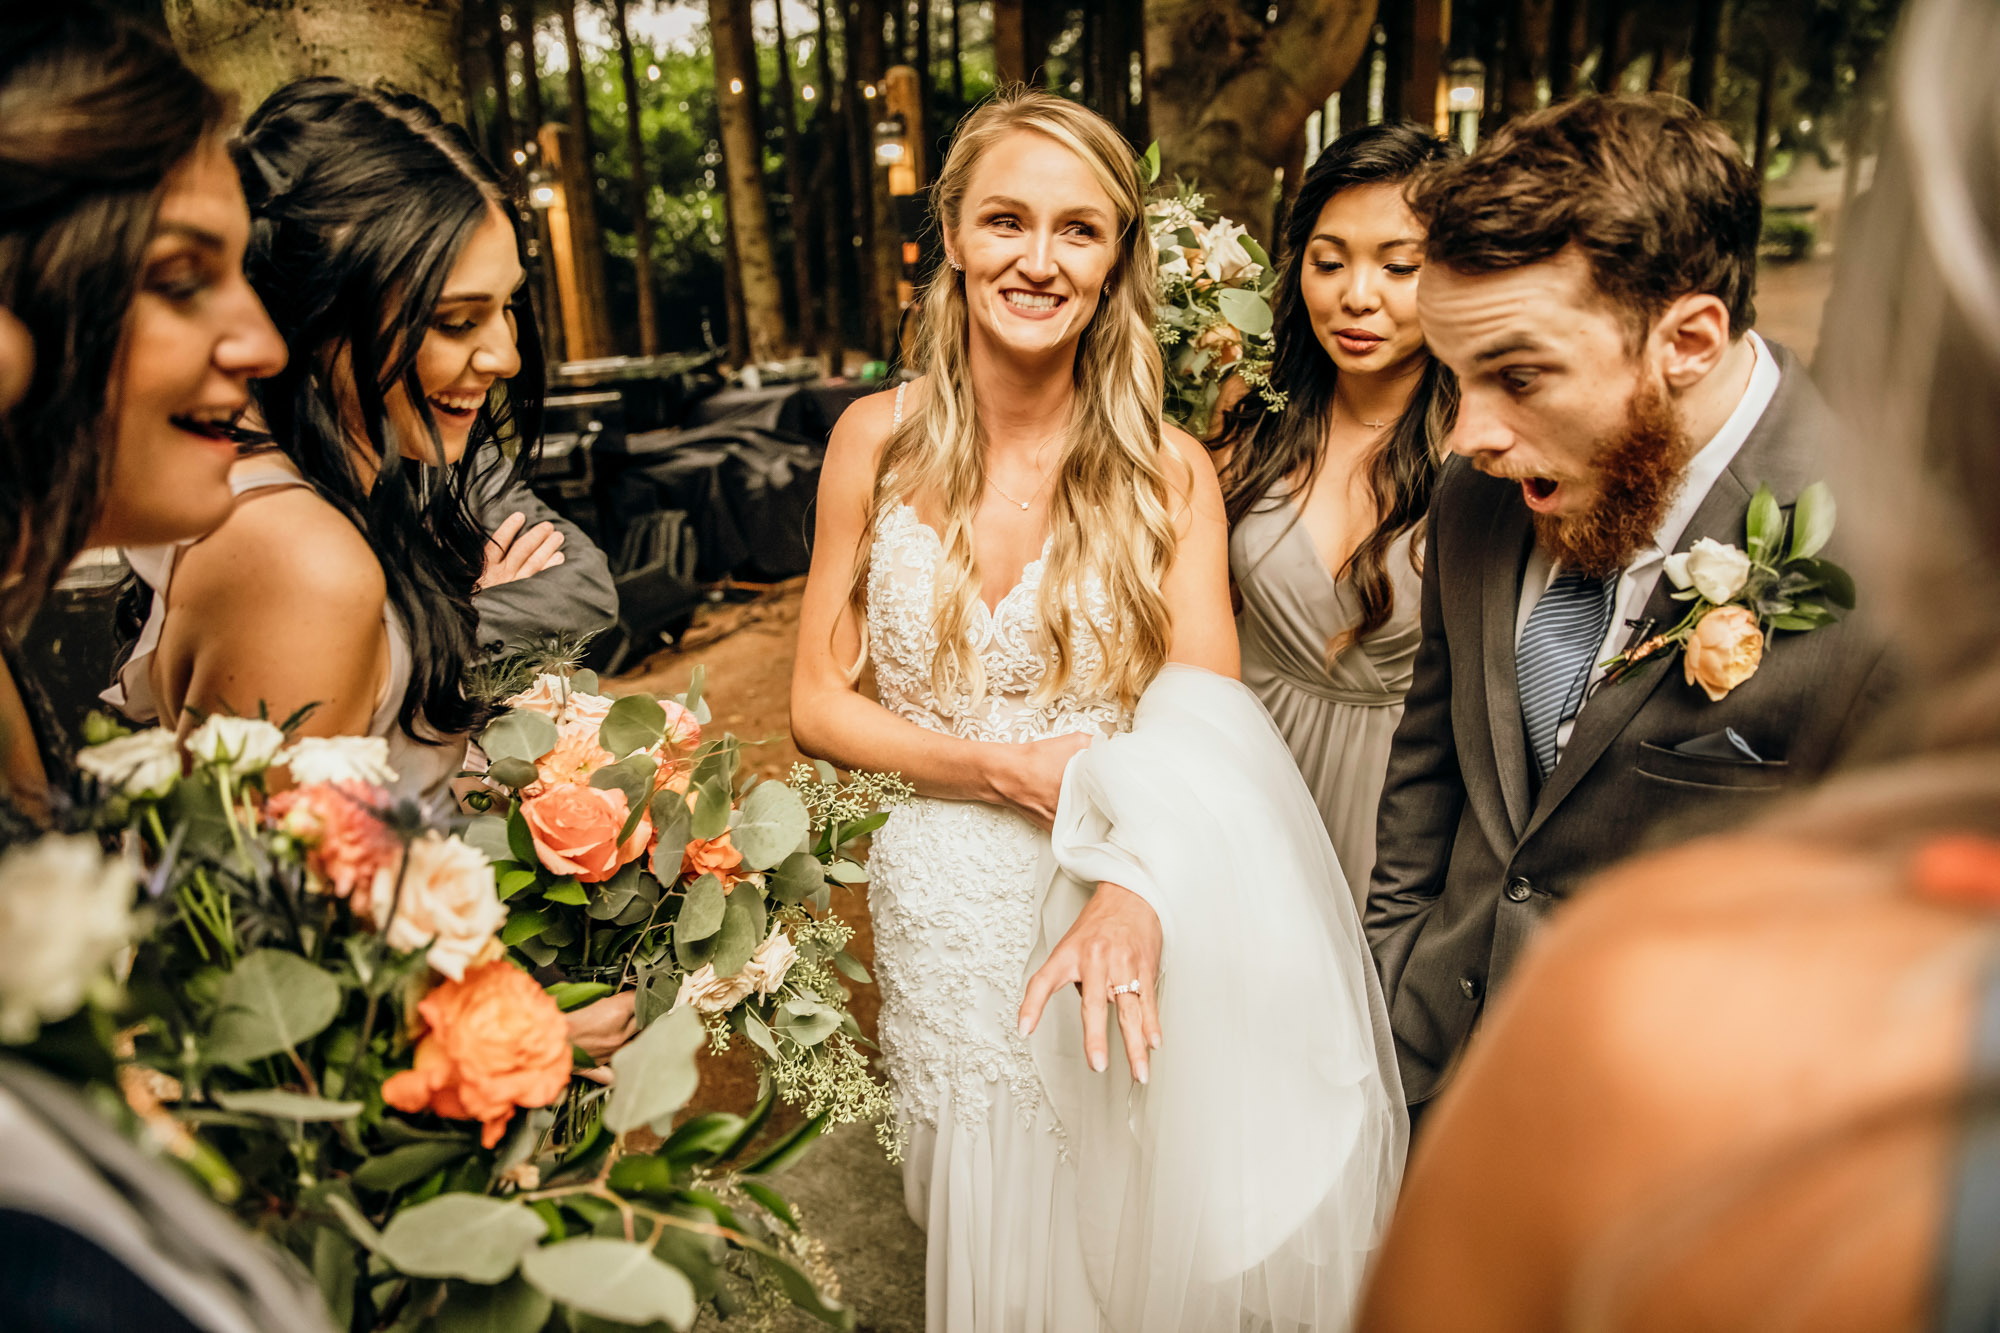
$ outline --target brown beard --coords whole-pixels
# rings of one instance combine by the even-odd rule
[[[1571,515],[1532,515],[1539,545],[1563,570],[1602,576],[1623,569],[1640,548],[1652,540],[1661,520],[1684,484],[1686,464],[1693,454],[1678,413],[1657,384],[1645,384],[1632,395],[1623,427],[1600,444],[1591,465],[1599,490],[1590,508]]]

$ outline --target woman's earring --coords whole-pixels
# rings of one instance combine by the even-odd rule
[[[950,268],[957,272],[963,272],[963,267],[961,263],[954,258],[948,256],[947,261]]]

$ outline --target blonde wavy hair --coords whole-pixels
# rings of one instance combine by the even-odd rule
[[[1033,696],[1037,704],[1053,699],[1077,671],[1072,637],[1080,616],[1096,640],[1101,659],[1085,688],[1112,692],[1129,707],[1167,662],[1171,621],[1161,586],[1176,547],[1175,519],[1162,452],[1163,370],[1153,332],[1158,260],[1144,218],[1144,189],[1128,144],[1109,123],[1084,107],[1046,92],[1017,86],[1001,92],[963,121],[932,191],[933,207],[946,236],[957,230],[974,168],[986,152],[1018,131],[1045,134],[1085,162],[1116,207],[1116,258],[1105,292],[1076,349],[1074,401],[1054,476],[1049,519],[1052,537],[1039,593],[1039,641],[1050,665]],[[881,513],[919,496],[935,504],[942,516],[940,564],[933,616],[938,648],[932,662],[932,692],[942,701],[970,702],[985,694],[985,675],[968,635],[981,584],[974,551],[973,518],[986,486],[985,436],[971,384],[968,304],[960,274],[941,259],[922,287],[913,363],[927,377],[927,391],[905,416],[882,452],[866,517],[851,602],[863,623],[870,552]],[[1099,579],[1111,613],[1108,626],[1084,615],[1086,579]]]

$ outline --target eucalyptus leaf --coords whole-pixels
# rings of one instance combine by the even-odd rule
[[[1791,542],[1787,558],[1794,559],[1812,557],[1822,549],[1830,538],[1835,527],[1836,507],[1830,487],[1823,481],[1816,481],[1805,488],[1799,495],[1793,507]]]
[[[799,1230],[799,1224],[787,1201],[772,1187],[759,1181],[744,1180],[740,1183],[746,1193],[793,1231]]]
[[[470,1139],[456,1138],[409,1143],[364,1161],[352,1173],[352,1181],[361,1188],[388,1193],[423,1179],[468,1155],[475,1147]]]
[[[518,1275],[496,1285],[456,1284],[449,1286],[445,1301],[425,1327],[425,1333],[540,1333],[550,1318],[553,1303],[547,1295]]]
[[[521,1204],[468,1193],[447,1193],[398,1212],[381,1234],[380,1255],[397,1270],[410,1276],[452,1278],[486,1284],[499,1283],[512,1273],[546,1232],[546,1224],[536,1212]]]
[[[609,709],[599,730],[600,744],[617,759],[622,759],[636,751],[648,749],[662,742],[665,732],[666,713],[657,700],[642,693],[619,698]]]
[[[540,866],[540,859],[525,818],[517,802],[507,818],[507,832],[508,844],[513,860],[525,866]]]
[[[1243,235],[1237,239],[1252,261],[1268,272],[1272,267],[1269,256],[1261,244],[1252,237],[1247,235]]]
[[[597,672],[589,669],[578,669],[569,677],[568,685],[571,692],[592,695],[601,693],[600,679]]]
[[[666,1120],[690,1099],[698,1083],[695,1056],[707,1037],[697,1012],[689,1006],[676,1009],[648,1027],[610,1058],[616,1079],[604,1110],[604,1125],[619,1135],[644,1125]]]
[[[506,817],[498,815],[484,815],[470,820],[461,834],[463,840],[487,856],[489,861],[500,862],[514,859],[508,838]]]
[[[729,787],[718,778],[700,782],[695,788],[696,800],[690,827],[690,840],[707,841],[718,837],[729,830],[731,807]]]
[[[614,920],[639,895],[641,876],[638,861],[626,865],[608,881],[590,886],[586,913],[594,920]]]
[[[809,852],[795,852],[783,860],[767,877],[767,889],[773,899],[785,905],[797,906],[824,883],[825,875],[821,862]]]
[[[1774,558],[1778,552],[1778,544],[1783,538],[1785,520],[1783,512],[1768,485],[1760,485],[1750,504],[1746,520],[1746,552],[1753,561],[1763,562]]]
[[[218,1011],[203,1053],[211,1063],[242,1064],[293,1048],[324,1030],[340,1011],[341,987],[327,972],[291,952],[267,949],[248,953],[230,972],[220,986]]]
[[[490,760],[515,759],[532,762],[541,758],[555,747],[558,737],[558,729],[554,721],[542,714],[529,709],[515,708],[504,713],[488,726],[479,739],[480,746]]]
[[[588,1314],[632,1324],[664,1322],[681,1331],[691,1327],[696,1311],[695,1291],[687,1276],[659,1261],[647,1247],[620,1240],[586,1237],[538,1248],[525,1257],[523,1274],[553,1300]]]
[[[745,1035],[773,1060],[779,1059],[779,1051],[769,1025],[764,1022],[756,1012],[746,1006],[743,1011]]]
[[[515,947],[527,958],[534,967],[545,967],[554,962],[558,952],[556,948],[538,939],[524,940]]]
[[[865,985],[872,984],[872,977],[866,967],[851,955],[843,950],[834,953],[833,962],[836,968],[855,982]]]
[[[682,705],[691,711],[696,711],[703,724],[708,720],[706,714],[700,712],[706,676],[706,665],[696,665],[691,672],[689,684],[686,691],[678,698]]]
[[[660,1017],[671,1010],[677,993],[672,969],[663,963],[641,970],[635,1000],[635,1020],[638,1027],[643,1030],[651,1025]]]
[[[1216,292],[1218,307],[1225,318],[1247,337],[1258,337],[1269,333],[1273,325],[1273,315],[1268,301],[1257,293],[1243,289],[1225,287]]]
[[[840,1027],[840,1011],[819,1001],[796,995],[782,1004],[776,1012],[774,1026],[776,1031],[802,1048],[809,1048],[824,1040]]]
[[[732,844],[742,856],[744,868],[755,871],[767,870],[797,850],[809,831],[810,816],[802,800],[788,785],[775,781],[765,781],[752,788],[744,800],[731,834]]]
[[[491,780],[511,789],[517,790],[529,786],[538,780],[539,772],[535,764],[526,760],[511,757],[494,760],[486,772]]]
[[[658,763],[645,753],[635,753],[626,759],[604,766],[591,775],[590,785],[599,789],[620,790],[626,797],[628,814],[634,824],[638,815],[644,813],[652,793],[652,785],[658,770]]]
[[[714,874],[704,874],[689,886],[675,922],[676,939],[692,942],[706,939],[716,934],[724,922],[728,901],[719,879]]]
[[[849,885],[867,882],[869,876],[865,867],[851,860],[845,859],[837,859],[826,866],[826,876],[838,883]]]
[[[362,1102],[332,1100],[295,1093],[280,1089],[259,1089],[238,1092],[218,1091],[213,1094],[215,1102],[229,1111],[297,1121],[332,1121],[353,1118],[365,1108]]]
[[[496,878],[496,891],[503,902],[536,882],[537,877],[536,871],[525,866],[499,872]]]
[[[739,974],[765,938],[767,912],[760,896],[746,887],[727,897],[724,917],[716,936],[713,965],[717,977],[733,977]]]

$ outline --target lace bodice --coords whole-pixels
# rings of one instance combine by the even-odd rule
[[[1020,580],[991,611],[981,602],[974,606],[969,634],[984,672],[984,692],[967,706],[936,699],[931,686],[931,664],[938,643],[933,624],[936,577],[943,546],[939,536],[905,503],[883,512],[871,552],[867,592],[867,629],[880,700],[889,710],[923,727],[968,739],[1001,742],[1028,742],[1083,731],[1106,733],[1121,730],[1126,720],[1115,696],[1086,688],[1104,658],[1085,617],[1098,626],[1109,626],[1107,594],[1095,579],[1088,580],[1073,634],[1071,678],[1053,698],[1038,704],[1033,695],[1049,662],[1040,646],[1038,595],[1046,554],[1025,566]]]

